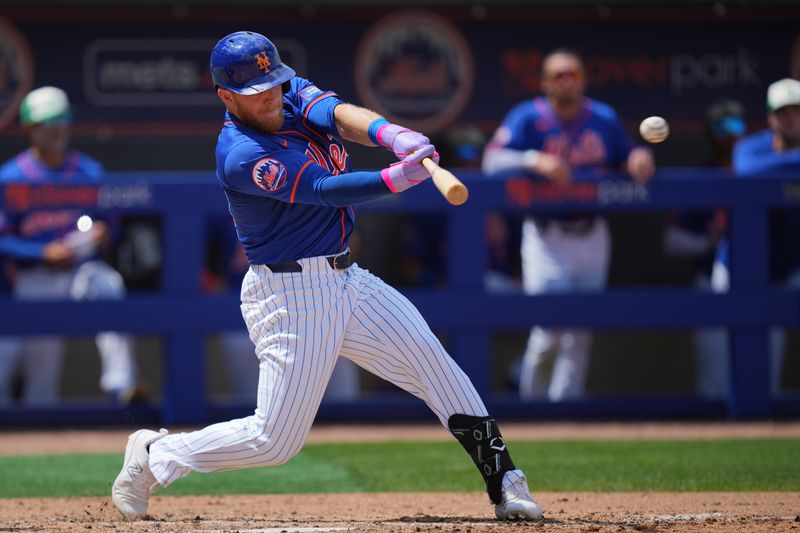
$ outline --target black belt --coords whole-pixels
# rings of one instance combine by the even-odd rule
[[[545,231],[548,227],[553,226],[558,227],[562,232],[578,236],[583,236],[588,234],[593,230],[597,220],[596,216],[585,217],[570,219],[553,219],[538,217],[534,217],[534,220],[541,231]]]
[[[349,268],[353,262],[351,253],[349,250],[341,254],[325,257],[328,263],[334,270],[343,270]],[[288,261],[264,265],[274,273],[281,273],[302,272],[302,265],[297,261]]]

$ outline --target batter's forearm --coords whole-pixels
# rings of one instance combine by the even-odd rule
[[[392,193],[384,181],[380,172],[355,172],[336,176],[332,175],[320,179],[314,186],[324,204],[336,207],[343,207],[368,202]]]
[[[361,144],[367,146],[375,146],[368,134],[369,127],[372,122],[380,117],[380,115],[371,110],[346,103],[343,103],[336,106],[334,110],[334,116],[339,133],[343,139]]]

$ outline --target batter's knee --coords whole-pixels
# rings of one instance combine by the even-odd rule
[[[301,450],[306,438],[299,438],[296,433],[288,434],[273,427],[262,424],[250,424],[252,446],[258,453],[257,458],[258,464],[265,466],[278,466],[287,462]]]

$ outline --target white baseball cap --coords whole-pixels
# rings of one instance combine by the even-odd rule
[[[775,82],[770,85],[767,92],[767,107],[770,112],[774,112],[783,107],[789,106],[800,105],[800,81],[790,78],[786,78]]]
[[[51,86],[46,86],[30,91],[23,100],[20,106],[20,119],[22,124],[29,125],[47,123],[58,121],[68,121],[71,117],[71,109],[67,95],[62,89]]]

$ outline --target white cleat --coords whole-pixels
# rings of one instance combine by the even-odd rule
[[[525,476],[521,470],[517,469],[505,473],[502,483],[502,495],[503,499],[502,503],[495,506],[495,511],[497,519],[502,520],[539,520],[543,518],[543,510],[539,504],[535,501],[530,493]]]
[[[160,487],[149,467],[149,456],[148,445],[164,437],[168,433],[166,429],[161,429],[159,433],[151,430],[138,430],[129,436],[125,452],[123,466],[112,487],[112,501],[125,519],[131,520],[141,518],[146,513],[150,495]]]

